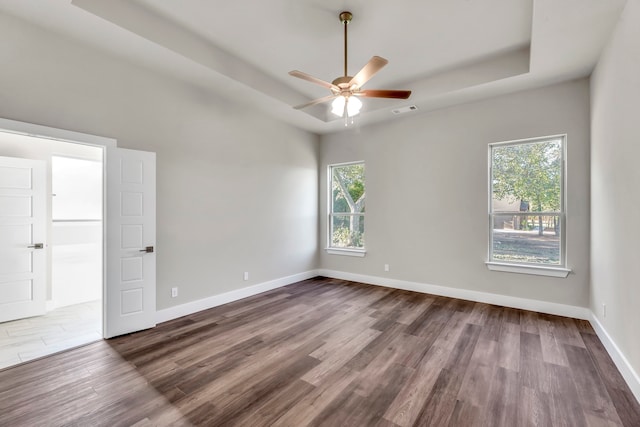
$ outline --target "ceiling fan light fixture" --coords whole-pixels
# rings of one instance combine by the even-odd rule
[[[331,112],[335,115],[341,117],[345,116],[345,109],[346,111],[346,116],[351,117],[355,116],[359,114],[363,104],[357,97],[353,96],[346,97],[344,96],[339,96],[331,103],[332,107]]]

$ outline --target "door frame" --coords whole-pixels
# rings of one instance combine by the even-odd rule
[[[18,134],[42,139],[46,139],[69,143],[94,146],[103,149],[103,251],[102,274],[102,333],[103,339],[106,335],[106,317],[107,313],[106,280],[106,272],[107,238],[106,233],[107,211],[106,195],[107,197],[107,183],[106,152],[108,148],[118,148],[116,139],[87,134],[23,122],[0,118],[0,132]]]

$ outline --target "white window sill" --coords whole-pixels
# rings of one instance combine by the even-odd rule
[[[570,269],[558,267],[540,266],[516,264],[512,264],[492,262],[485,262],[489,270],[515,273],[545,276],[553,277],[566,278],[571,271]]]
[[[356,249],[336,248],[327,248],[325,249],[328,254],[335,255],[351,256],[358,257],[363,257],[366,255],[366,251],[361,249]]]

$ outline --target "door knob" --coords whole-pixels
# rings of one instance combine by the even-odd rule
[[[36,243],[32,245],[27,246],[29,247],[28,248],[38,249],[42,249],[44,248],[44,244],[42,243]]]
[[[152,246],[148,246],[143,249],[140,250],[140,252],[149,253],[153,253],[154,251],[154,247]]]

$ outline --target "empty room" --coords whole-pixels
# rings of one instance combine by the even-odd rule
[[[334,1],[0,0],[0,426],[640,426],[640,252],[638,244],[640,125],[640,0]]]

